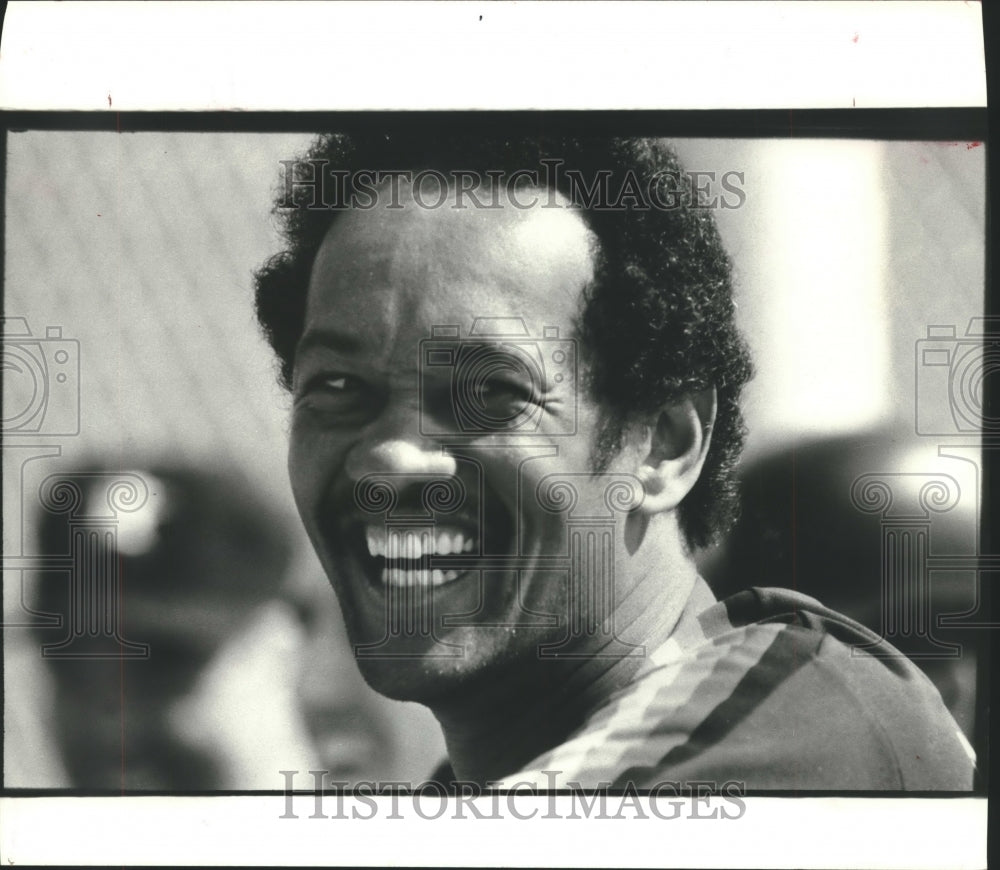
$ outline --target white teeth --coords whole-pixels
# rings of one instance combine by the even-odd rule
[[[412,587],[436,587],[450,582],[460,577],[461,571],[451,569],[443,571],[439,569],[427,570],[407,570],[394,567],[383,569],[382,576],[383,584],[397,588]]]
[[[400,532],[396,530],[389,530],[385,527],[372,525],[365,528],[366,541],[369,554],[373,557],[381,557],[390,560],[410,559],[417,560],[425,556],[470,553],[478,549],[478,540],[473,536],[456,529],[443,529],[435,533],[430,530]]]

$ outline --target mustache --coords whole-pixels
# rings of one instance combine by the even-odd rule
[[[354,481],[347,481],[336,486],[329,492],[323,509],[343,521],[369,522],[376,519],[422,519],[441,520],[463,518],[470,521],[478,520],[484,493],[488,488],[481,485],[479,480],[460,475],[447,475],[377,472],[371,472]]]

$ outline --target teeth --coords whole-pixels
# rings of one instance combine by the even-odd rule
[[[425,556],[470,553],[478,549],[478,539],[467,533],[457,529],[445,529],[437,531],[436,535],[430,531],[406,532],[389,531],[383,526],[372,525],[365,528],[365,533],[368,551],[371,556],[395,560],[406,559],[417,560]]]
[[[478,542],[475,537],[453,527],[441,530],[399,531],[373,525],[364,528],[369,555],[386,559],[382,572],[382,581],[386,585],[398,588],[435,587],[454,581],[462,574],[462,570],[434,568],[430,569],[418,563],[425,557],[439,555],[443,556],[472,552],[478,548]],[[411,568],[405,567],[407,563],[417,563]]]
[[[450,569],[442,571],[441,569],[425,570],[407,570],[395,567],[385,567],[382,572],[382,578],[383,584],[399,588],[410,587],[430,587],[439,586],[457,579],[462,572]]]

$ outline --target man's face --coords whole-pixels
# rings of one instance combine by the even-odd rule
[[[403,207],[344,212],[332,226],[313,265],[303,334],[294,366],[294,405],[289,468],[299,512],[342,606],[363,673],[375,688],[393,697],[430,702],[474,681],[537,661],[539,644],[563,641],[570,629],[567,512],[539,502],[538,487],[548,475],[559,474],[576,490],[576,516],[608,514],[603,495],[608,481],[588,476],[599,411],[578,386],[582,365],[572,364],[574,327],[583,289],[593,277],[593,240],[580,215],[566,207],[542,208],[546,194],[534,208],[422,208],[404,196]],[[468,337],[475,320],[483,318],[522,318],[529,335],[520,342]],[[424,485],[436,478],[460,482],[465,496],[455,510],[427,509],[420,496]],[[360,504],[354,488],[370,474],[389,480],[399,497],[394,509]],[[486,353],[480,375],[455,389],[459,358],[446,350],[463,344]],[[491,423],[478,429],[456,424],[455,402],[475,402]],[[439,326],[460,326],[460,337],[430,353],[425,343]],[[541,360],[542,377],[528,378],[524,359]],[[590,603],[588,613],[607,617],[611,605]],[[617,595],[628,581],[620,568],[615,578]],[[542,339],[546,328],[558,328],[558,341]],[[581,653],[594,637],[569,642]],[[621,513],[614,540],[622,554]]]

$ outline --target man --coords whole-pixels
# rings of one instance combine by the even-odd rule
[[[738,397],[750,374],[749,356],[734,323],[729,263],[717,236],[702,178],[686,176],[662,141],[530,137],[497,139],[402,129],[323,138],[287,178],[278,209],[289,246],[257,273],[257,313],[294,399],[288,469],[300,515],[338,596],[362,673],[378,692],[429,706],[442,726],[455,778],[482,784],[653,788],[660,783],[741,782],[749,789],[968,789],[974,768],[958,730],[928,680],[885,645],[852,656],[853,646],[878,640],[862,627],[802,596],[779,590],[749,590],[718,604],[694,567],[691,554],[723,532],[736,513],[732,473],[743,439]]]

